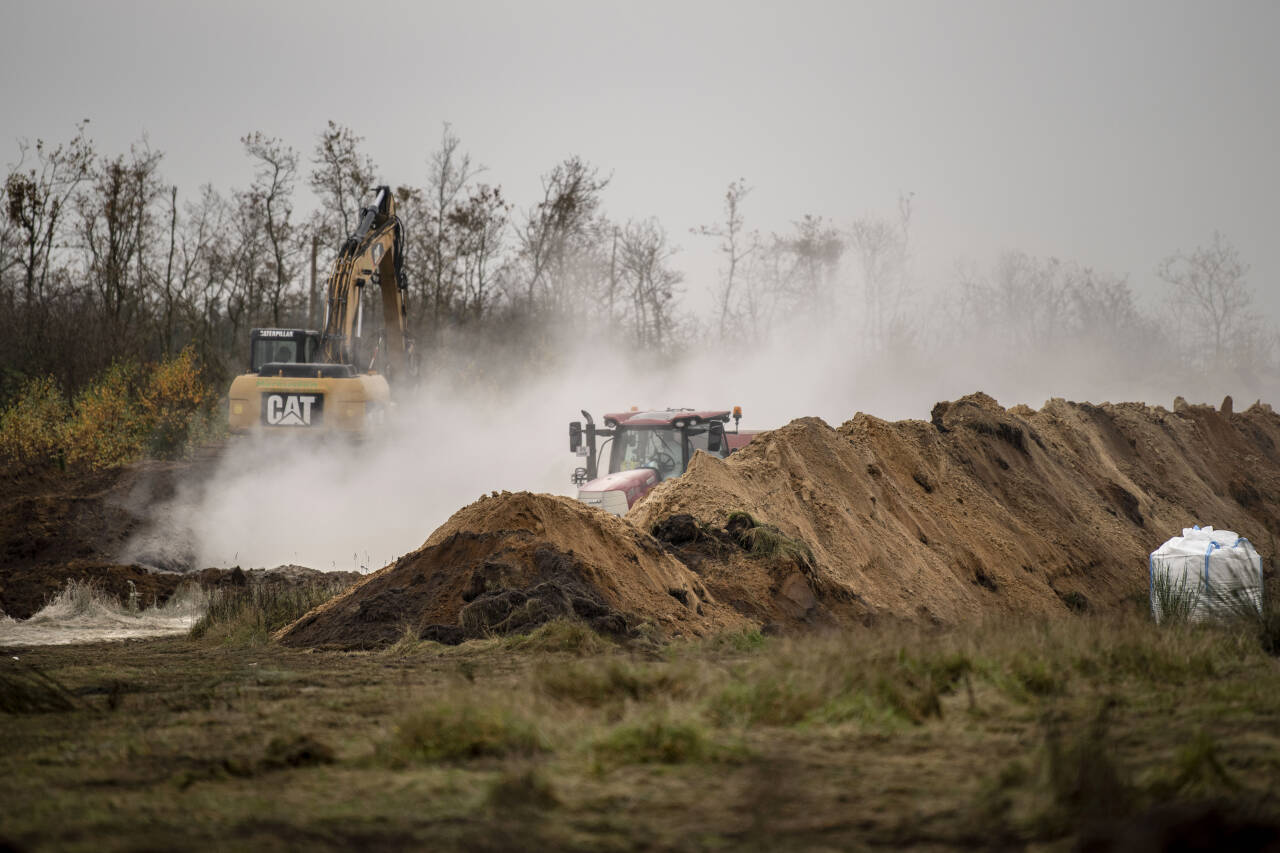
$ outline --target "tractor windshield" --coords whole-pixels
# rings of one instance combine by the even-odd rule
[[[644,467],[652,468],[658,473],[660,481],[683,474],[684,456],[680,431],[672,427],[631,427],[621,426],[614,440],[609,469],[610,473]]]

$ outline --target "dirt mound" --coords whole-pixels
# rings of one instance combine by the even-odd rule
[[[698,453],[684,477],[664,483],[628,515],[641,530],[662,530],[673,516],[689,515],[692,524],[714,532],[740,510],[811,547],[814,567],[807,582],[820,608],[857,617],[892,616],[956,622],[995,612],[1051,614],[1094,607],[1109,608],[1146,593],[1146,554],[1183,527],[1200,521],[1240,531],[1270,557],[1280,525],[1280,419],[1264,404],[1238,413],[1178,402],[1173,412],[1140,404],[1094,405],[1052,400],[1039,411],[1020,406],[1006,411],[987,395],[976,394],[934,407],[931,421],[887,422],[861,413],[835,430],[817,418],[803,418],[761,436],[725,461]],[[711,595],[763,620],[794,621],[795,600],[782,594],[780,578],[737,556],[700,555],[694,561]]]
[[[286,645],[361,648],[385,645],[412,631],[418,636],[445,642],[526,630],[558,616],[578,616],[603,633],[626,634],[647,622],[666,636],[699,635],[747,623],[743,617],[708,594],[700,579],[652,537],[623,520],[565,497],[507,492],[483,498],[457,512],[416,551],[364,579],[360,584],[301,618],[278,635]]]

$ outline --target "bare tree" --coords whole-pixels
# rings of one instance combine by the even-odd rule
[[[724,221],[710,226],[700,226],[690,230],[696,235],[714,237],[720,239],[719,250],[725,257],[725,266],[721,271],[721,284],[717,300],[719,317],[718,328],[720,341],[725,341],[733,318],[735,302],[739,297],[735,294],[740,278],[740,269],[747,260],[758,248],[758,235],[746,233],[741,204],[751,190],[743,177],[729,184],[724,197]]]
[[[545,305],[553,310],[570,303],[580,294],[572,281],[573,273],[582,269],[581,259],[590,251],[599,247],[598,240],[610,233],[596,222],[602,192],[609,182],[609,178],[601,178],[597,169],[575,156],[560,163],[542,179],[543,199],[526,213],[516,233],[525,265],[525,302],[532,308],[540,295]]]
[[[230,214],[227,203],[210,184],[202,186],[199,200],[185,204],[178,243],[175,293],[175,303],[166,321],[166,329],[172,337],[176,332],[175,326],[180,321],[196,341],[199,352],[206,363],[213,363],[220,354],[218,337],[222,316],[222,304],[227,286],[224,260],[227,256],[228,220]]]
[[[458,271],[462,288],[462,317],[481,320],[492,299],[494,267],[504,248],[503,236],[506,230],[510,207],[505,201],[499,188],[479,184],[465,201],[455,204],[450,214],[450,225],[455,230],[459,265]]]
[[[1241,261],[1237,249],[1220,233],[1215,230],[1208,247],[1198,247],[1189,254],[1178,252],[1164,259],[1157,268],[1158,276],[1172,287],[1176,301],[1181,308],[1194,313],[1187,333],[1200,341],[1200,351],[1209,351],[1211,366],[1218,367],[1224,365],[1234,338],[1249,338],[1257,322],[1251,311],[1252,293],[1245,279],[1250,268]]]
[[[52,254],[61,233],[67,206],[81,183],[89,177],[94,161],[93,144],[86,136],[88,121],[80,122],[73,140],[50,149],[42,140],[37,140],[33,150],[26,142],[20,143],[20,162],[7,176],[5,188],[7,218],[17,229],[16,242],[22,247],[15,260],[22,271],[24,296],[27,303],[43,302]],[[27,167],[28,157],[33,154],[35,163]]]
[[[424,220],[417,228],[424,236],[423,245],[426,270],[425,288],[433,333],[437,331],[441,323],[463,291],[460,257],[460,236],[454,229],[458,205],[464,201],[469,184],[483,169],[472,165],[469,155],[460,150],[460,139],[446,122],[443,128],[439,147],[432,155],[425,198],[426,204],[422,210]]]
[[[855,220],[849,232],[849,243],[859,264],[862,277],[864,320],[864,341],[872,352],[884,350],[895,330],[901,326],[903,309],[909,292],[908,271],[910,223],[912,214],[911,193],[899,196],[899,214],[896,222],[881,217],[867,216]]]
[[[314,167],[310,176],[311,187],[321,199],[324,215],[322,219],[331,241],[340,240],[351,234],[358,216],[363,197],[374,184],[376,170],[372,159],[360,153],[359,146],[364,140],[350,129],[331,120],[317,141],[312,160]]]
[[[836,228],[823,218],[806,214],[801,220],[793,223],[794,234],[776,239],[780,249],[790,255],[794,272],[786,278],[791,284],[791,299],[794,309],[821,316],[828,315],[833,306],[834,284],[846,246],[845,239]]]
[[[676,289],[684,277],[668,265],[678,249],[670,244],[665,231],[655,219],[629,222],[621,232],[620,247],[621,266],[624,278],[629,284],[631,307],[630,323],[636,344],[660,349],[667,345],[673,322],[673,314]]]
[[[129,157],[102,158],[93,170],[91,183],[78,195],[79,235],[86,259],[86,272],[109,324],[110,332],[117,340],[150,295],[145,267],[151,227],[154,223],[154,203],[166,188],[159,180],[158,169],[162,155],[140,144],[132,146]]]
[[[294,258],[301,248],[292,218],[293,210],[292,195],[296,179],[298,156],[296,151],[278,139],[267,137],[258,131],[241,138],[246,153],[255,161],[255,176],[248,193],[249,203],[261,207],[260,217],[271,253],[273,273],[268,296],[272,323],[279,326],[282,321],[282,303],[295,274]]]

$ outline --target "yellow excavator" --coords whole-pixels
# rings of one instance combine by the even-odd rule
[[[308,432],[365,436],[384,423],[391,401],[388,377],[399,380],[413,369],[413,343],[408,333],[405,295],[403,231],[389,186],[378,186],[373,205],[361,209],[358,227],[340,249],[329,276],[323,332],[300,329],[261,328],[250,331],[250,371],[233,379],[229,396],[229,427],[234,434]],[[380,333],[364,335],[364,290],[371,285],[380,291],[383,324]],[[382,373],[376,371],[380,357],[386,362]]]

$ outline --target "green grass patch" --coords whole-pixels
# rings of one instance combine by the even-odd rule
[[[791,562],[800,567],[812,568],[815,564],[812,549],[804,542],[781,532],[776,526],[759,522],[746,512],[737,511],[729,514],[725,529],[736,538],[739,544],[752,555],[764,559]]]
[[[962,653],[913,654],[904,649],[861,651],[839,641],[806,647],[794,643],[755,666],[740,666],[729,680],[708,702],[708,714],[718,725],[794,725],[804,722],[836,723],[858,721],[873,725],[904,723],[917,724],[942,714],[941,702],[973,668],[968,657]]]
[[[564,665],[558,664],[545,664],[539,668],[538,679],[542,691],[553,698],[590,707],[597,707],[624,701],[640,702],[688,695],[694,675],[688,668],[670,664],[641,664],[614,658],[605,660]]]
[[[798,724],[824,703],[825,698],[819,686],[802,674],[781,672],[771,668],[741,669],[708,701],[707,710],[711,719],[719,726],[735,725],[750,726],[759,725],[784,726]]]
[[[549,744],[532,722],[501,707],[467,702],[443,702],[409,714],[397,726],[391,739],[383,744],[380,754],[392,763],[438,762],[459,761],[488,757],[528,756],[549,750]]]
[[[514,651],[563,652],[582,656],[602,653],[614,645],[580,620],[568,618],[559,618],[547,622],[527,634],[512,635],[504,639],[504,647]]]
[[[691,720],[675,720],[661,714],[655,714],[645,719],[619,724],[593,743],[592,751],[599,761],[611,764],[679,764],[703,761],[711,758],[716,751],[703,725]]]

